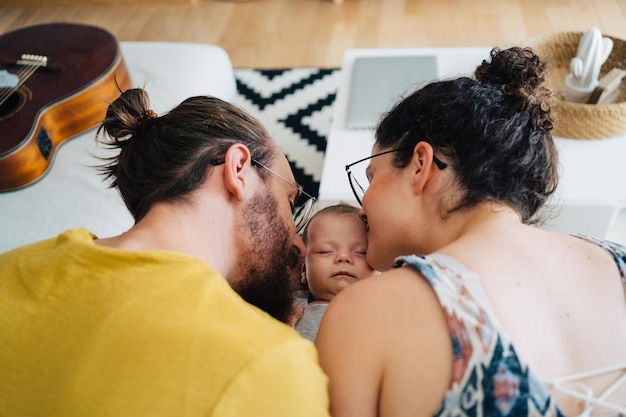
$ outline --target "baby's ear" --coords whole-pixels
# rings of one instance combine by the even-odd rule
[[[301,265],[301,283],[304,284],[308,284],[307,280],[306,271],[306,267],[305,262],[302,262]]]

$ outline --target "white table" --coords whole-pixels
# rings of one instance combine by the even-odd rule
[[[59,148],[52,165],[47,174],[34,184],[18,190],[0,193],[0,252],[41,239],[52,237],[69,228],[85,227],[102,237],[116,235],[126,230],[133,224],[133,220],[116,191],[108,188],[102,181],[102,177],[91,167],[100,163],[93,155],[104,155],[102,148],[95,146],[95,128],[64,142]],[[144,87],[149,94],[152,109],[159,114],[166,112],[188,97],[198,95],[212,95],[231,102],[235,96],[236,88],[234,72],[228,55],[221,47],[201,44],[160,42],[121,42],[121,50],[130,74],[133,87]]]
[[[626,245],[626,165],[624,161],[626,154],[626,135],[618,137],[595,140],[584,140],[555,138],[560,157],[561,178],[556,195],[551,201],[560,214],[544,227],[570,233],[587,233],[595,236],[608,238]],[[439,78],[444,78],[470,74],[488,55],[491,48],[474,47],[470,48],[351,49],[345,52],[341,77],[333,112],[333,119],[328,138],[320,186],[318,208],[342,201],[356,204],[345,171],[345,165],[370,155],[374,139],[372,130],[348,130],[344,123],[348,102],[348,90],[353,61],[358,56],[436,55],[438,62]]]

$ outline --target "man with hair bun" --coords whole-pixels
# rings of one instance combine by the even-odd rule
[[[626,247],[591,237],[556,234],[532,226],[540,221],[538,211],[557,187],[557,155],[553,137],[552,92],[545,82],[547,66],[531,49],[515,48],[492,50],[490,59],[476,69],[475,76],[433,82],[409,95],[388,112],[379,124],[371,156],[348,166],[348,176],[368,229],[366,261],[382,273],[348,286],[335,297],[324,314],[316,341],[322,367],[330,379],[331,415],[336,416],[591,416],[626,415]],[[359,163],[367,166],[367,183],[359,183],[351,173]]]
[[[121,195],[136,224],[120,236],[96,236],[85,229],[69,230],[53,238],[0,254],[0,416],[92,417],[225,416],[328,416],[327,379],[319,367],[314,346],[286,324],[292,314],[293,290],[288,273],[293,250],[305,255],[304,245],[298,231],[305,225],[315,200],[298,186],[286,158],[261,124],[242,110],[215,97],[192,97],[160,117],[149,108],[148,96],[142,88],[125,91],[109,108],[99,131],[99,140],[106,146],[120,151],[114,157],[104,160],[100,170]]]

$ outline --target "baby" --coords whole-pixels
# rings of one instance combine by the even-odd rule
[[[309,302],[304,308],[304,313],[295,327],[300,334],[311,341],[315,341],[320,321],[329,303],[335,295],[352,283],[371,275],[375,272],[366,262],[367,238],[365,225],[359,217],[359,209],[343,202],[320,210],[313,216],[304,229],[303,234],[303,239],[307,249],[307,254],[301,269],[301,280],[303,284],[307,284],[310,293]]]

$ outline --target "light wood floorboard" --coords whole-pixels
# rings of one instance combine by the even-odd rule
[[[626,0],[348,0],[338,3],[327,0],[255,0],[249,1],[197,0],[192,4],[156,2],[152,4],[130,5],[24,6],[24,4],[46,4],[46,0],[0,0],[0,33],[35,24],[58,21],[87,23],[103,27],[111,31],[122,41],[167,41],[196,42],[220,45],[226,50],[236,68],[277,68],[301,66],[340,67],[345,48],[367,47],[493,46],[519,44],[535,36],[557,31],[584,31],[595,25],[605,34],[626,39]]]

